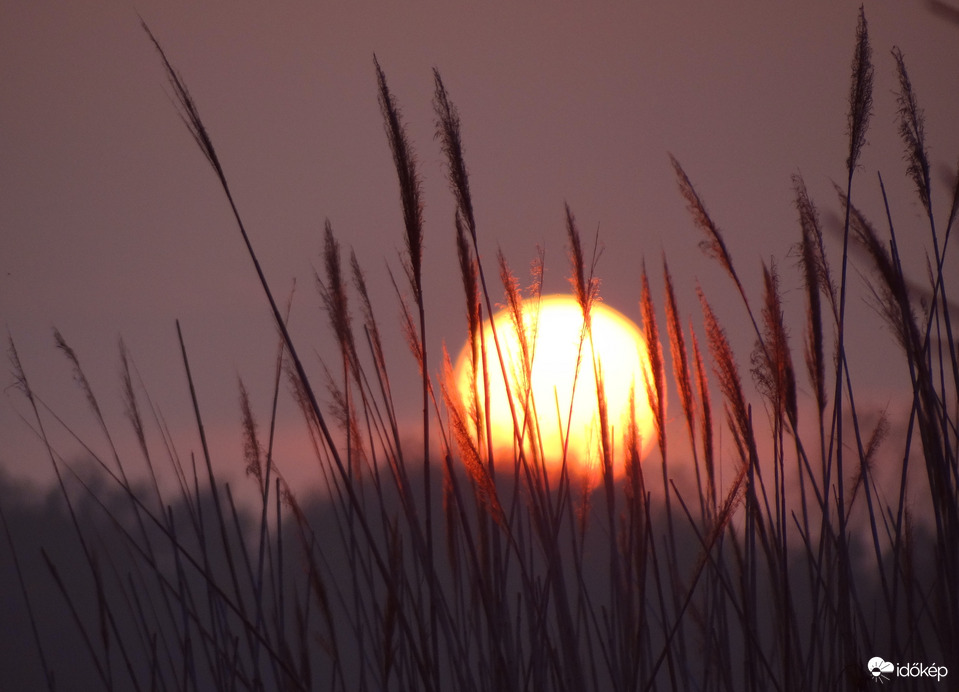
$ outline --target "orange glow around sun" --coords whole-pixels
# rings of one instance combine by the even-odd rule
[[[527,410],[534,438],[542,442],[531,446],[529,431],[522,435],[528,459],[540,456],[532,451],[542,449],[542,459],[551,478],[556,478],[563,459],[564,441],[568,435],[566,459],[571,476],[586,477],[594,484],[601,478],[601,432],[595,372],[601,373],[607,405],[608,438],[612,447],[614,474],[621,475],[624,469],[624,437],[630,421],[630,399],[632,391],[637,430],[643,455],[655,441],[653,417],[646,393],[644,371],[649,372],[648,355],[640,328],[622,314],[598,302],[591,309],[592,340],[583,330],[583,312],[573,296],[552,295],[524,303],[524,324],[531,355],[531,386],[526,388],[521,343],[509,312],[503,309],[493,317],[506,374],[499,362],[491,323],[483,323],[481,347],[486,351],[486,370],[489,380],[489,402],[484,402],[482,371],[478,379],[479,407],[475,404],[469,343],[463,349],[456,364],[455,381],[465,411],[480,410],[481,439],[485,439],[485,413],[488,409],[494,456],[498,463],[513,463],[519,442],[507,395],[508,383],[519,430],[524,430]],[[524,393],[531,390],[531,405],[524,406]]]

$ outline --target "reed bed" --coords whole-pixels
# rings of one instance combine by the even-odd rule
[[[635,422],[625,432],[611,433],[600,376],[595,403],[605,432],[597,442],[602,480],[594,488],[583,484],[569,463],[547,472],[538,443],[538,417],[554,405],[536,400],[529,381],[536,335],[526,333],[519,311],[541,293],[541,272],[525,293],[504,258],[492,269],[482,262],[460,118],[438,72],[434,75],[437,133],[457,208],[450,231],[456,236],[474,384],[465,404],[452,381],[449,355],[427,352],[421,185],[397,100],[378,61],[374,72],[389,146],[396,167],[405,230],[404,275],[393,277],[406,337],[422,386],[416,394],[391,387],[385,344],[355,255],[347,260],[329,222],[316,286],[340,352],[312,376],[248,236],[225,172],[190,92],[150,30],[182,117],[227,197],[278,329],[272,414],[264,425],[240,382],[241,430],[255,506],[239,503],[229,485],[219,482],[206,441],[187,349],[179,335],[201,451],[182,458],[121,348],[122,386],[140,460],[120,452],[77,356],[57,335],[112,451],[108,458],[89,450],[93,470],[66,463],[49,442],[49,459],[78,549],[75,565],[43,555],[59,591],[64,616],[102,689],[283,689],[283,690],[860,690],[873,683],[865,662],[878,655],[892,661],[946,665],[959,675],[959,354],[950,319],[950,276],[943,270],[958,209],[959,185],[943,218],[935,213],[922,111],[903,56],[893,51],[906,170],[927,219],[930,255],[924,292],[907,284],[888,207],[877,212],[883,232],[856,205],[854,189],[870,183],[858,165],[870,122],[874,75],[866,18],[858,22],[850,88],[846,188],[836,190],[844,218],[842,254],[826,253],[819,213],[801,177],[794,178],[797,254],[806,307],[799,354],[784,321],[779,266],[762,266],[762,295],[748,296],[718,223],[676,159],[671,160],[681,195],[703,236],[703,247],[727,273],[756,337],[747,372],[742,369],[708,295],[699,290],[700,326],[686,325],[666,260],[661,267],[665,329],[660,326],[652,279],[642,267],[640,313],[650,358],[644,396],[654,414],[656,445],[644,460]],[[874,298],[895,337],[912,386],[907,435],[889,453],[888,421],[865,427],[847,361],[848,260],[854,243],[867,251]],[[276,402],[288,387],[301,409],[328,495],[322,502],[288,487],[275,463]],[[572,210],[566,212],[572,291],[584,313],[583,352],[578,368],[590,368],[591,308],[601,298]],[[48,689],[68,689],[18,559],[27,549],[3,519]],[[488,424],[489,377],[505,377],[516,439],[510,458],[496,458]],[[521,372],[508,372],[496,323],[492,343],[480,338],[482,321],[507,304],[524,345]],[[11,339],[10,359],[43,441],[51,425],[65,425],[32,390]],[[879,487],[874,467],[880,445],[902,465],[895,493]],[[666,389],[677,391],[685,440],[670,440],[666,425]],[[412,445],[400,430],[398,406],[422,410],[422,427]],[[613,476],[613,449],[626,456],[624,477]],[[906,689],[928,689],[929,679],[897,680]],[[675,481],[682,464],[693,469],[687,486]],[[488,361],[501,364],[489,373],[476,365]]]

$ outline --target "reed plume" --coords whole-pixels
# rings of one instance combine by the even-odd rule
[[[893,330],[899,342],[911,359],[920,359],[922,349],[919,338],[920,332],[913,313],[908,288],[887,247],[879,238],[876,230],[857,207],[850,202],[837,187],[836,191],[843,206],[849,209],[853,237],[867,253],[879,278],[879,282],[870,286],[879,304],[880,312]]]
[[[712,356],[714,372],[718,380],[725,404],[728,424],[736,442],[741,461],[745,464],[750,457],[750,449],[754,446],[750,416],[739,373],[733,352],[726,335],[701,288],[696,287],[702,309],[709,348]]]
[[[826,392],[824,340],[821,297],[825,292],[833,309],[834,319],[839,320],[835,312],[836,306],[835,290],[832,284],[822,240],[822,233],[818,211],[809,196],[801,176],[797,175],[792,178],[796,198],[795,203],[799,216],[801,231],[799,254],[807,302],[804,356],[808,374],[821,420],[826,406]]]
[[[686,202],[694,223],[707,236],[700,244],[700,248],[709,256],[716,259],[734,282],[747,310],[752,318],[749,302],[739,277],[734,268],[731,255],[728,249],[721,231],[711,218],[702,200],[678,160],[670,154],[670,159],[674,170],[681,195]]]
[[[785,415],[791,425],[795,426],[798,413],[796,385],[788,339],[779,292],[779,280],[775,264],[768,266],[763,265],[764,290],[763,321],[764,329],[762,339],[757,345],[752,354],[752,373],[760,391],[773,406],[777,418],[781,418]]]
[[[481,508],[490,514],[501,527],[506,527],[505,514],[499,501],[496,488],[487,466],[482,462],[479,451],[475,443],[474,429],[469,423],[469,417],[459,400],[460,393],[454,378],[452,367],[447,357],[442,392],[450,417],[450,426],[462,461],[481,502]]]
[[[570,283],[573,288],[573,293],[583,312],[585,321],[589,324],[592,304],[599,298],[599,282],[595,275],[596,258],[595,253],[588,267],[582,245],[581,236],[576,224],[575,219],[567,203],[565,207],[565,216],[568,244],[568,252],[571,269]]]
[[[262,492],[265,481],[262,458],[262,447],[259,441],[257,425],[253,415],[248,392],[242,380],[238,377],[238,385],[240,393],[240,402],[242,417],[243,441],[243,449],[246,474],[254,478]]]
[[[423,216],[423,205],[421,197],[421,182],[416,167],[416,160],[404,126],[399,108],[388,86],[385,75],[378,62],[374,56],[374,62],[379,89],[379,100],[387,136],[399,182],[407,252],[404,264],[404,268],[416,302],[422,301],[423,296],[422,277]]]
[[[712,507],[716,508],[717,496],[713,442],[712,414],[707,375],[705,370],[701,353],[695,333],[690,329],[693,352],[693,358],[696,380],[697,394],[700,405],[700,434],[703,451],[703,460],[707,475],[707,491]]]
[[[642,318],[642,327],[649,363],[649,372],[644,371],[645,382],[649,405],[653,415],[658,444],[665,463],[666,455],[665,411],[666,405],[665,369],[661,343],[645,265],[644,262],[641,273],[641,288],[640,303]]]
[[[868,37],[868,28],[863,7],[860,5],[856,36],[856,47],[852,64],[852,79],[850,88],[848,122],[849,152],[847,159],[847,168],[849,172],[856,168],[861,151],[864,145],[868,122],[872,112],[873,67],[871,63],[871,49]]]
[[[919,107],[917,98],[907,71],[903,54],[898,47],[893,47],[892,52],[896,65],[900,89],[897,98],[899,109],[899,133],[905,145],[905,159],[907,163],[907,172],[914,184],[916,192],[927,214],[931,217],[932,213],[930,194],[931,189],[930,178],[930,170],[925,140],[925,118],[923,110]]]
[[[447,159],[449,183],[457,203],[457,208],[460,219],[464,223],[475,245],[476,242],[476,225],[460,129],[460,121],[458,112],[450,100],[438,71],[434,69],[435,92],[434,97],[434,110],[437,118],[436,127],[436,135],[441,141],[442,149]]]
[[[699,451],[696,444],[695,425],[696,409],[692,380],[685,341],[678,311],[672,280],[665,256],[663,262],[664,283],[666,291],[665,305],[673,375],[679,394],[680,403],[684,416],[692,454],[701,513],[707,517],[706,502],[701,475]],[[712,495],[711,489],[707,489],[707,494]]]

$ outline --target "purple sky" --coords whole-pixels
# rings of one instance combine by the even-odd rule
[[[426,210],[426,297],[434,367],[444,340],[455,355],[466,331],[452,229],[453,206],[434,129],[432,67],[437,67],[460,113],[484,259],[493,277],[496,248],[501,247],[522,279],[538,245],[546,249],[548,292],[567,287],[563,203],[568,202],[587,238],[598,228],[605,250],[599,265],[604,300],[638,321],[640,263],[646,258],[657,303],[662,300],[661,253],[670,261],[682,312],[699,324],[695,284],[700,281],[728,325],[745,373],[751,342],[725,276],[696,248],[700,239],[677,191],[667,153],[679,158],[723,231],[748,289],[759,301],[760,260],[777,257],[799,365],[803,295],[788,249],[799,238],[790,177],[800,171],[828,223],[839,210],[831,181],[845,181],[847,95],[858,4],[830,2],[776,3],[500,3],[241,2],[5,3],[0,13],[0,319],[14,340],[38,394],[103,450],[65,360],[54,348],[51,329],[56,326],[77,351],[115,429],[124,429],[116,343],[121,334],[184,452],[198,450],[173,320],[181,320],[206,419],[226,476],[240,471],[237,374],[243,375],[264,423],[268,410],[276,339],[267,306],[215,178],[176,114],[158,56],[138,24],[140,12],[189,86],[217,148],[268,279],[281,297],[297,279],[292,329],[322,387],[315,354],[332,354],[311,272],[318,266],[326,217],[344,246],[354,248],[370,280],[378,316],[395,347],[390,358],[397,386],[410,386],[415,369],[399,334],[398,309],[384,267],[398,271],[402,226],[396,180],[376,99],[373,53],[384,68],[418,153]],[[909,263],[920,279],[928,232],[904,174],[895,116],[893,45],[901,46],[926,117],[940,219],[945,219],[948,180],[959,152],[959,27],[919,2],[868,2],[866,8],[876,70],[875,111],[858,181],[858,202],[882,230],[875,171],[883,172]],[[885,367],[888,335],[858,290],[849,303],[856,342],[852,376],[881,403],[900,397],[905,370]],[[20,419],[28,410],[4,367],[0,403],[0,469],[39,478],[47,467],[41,447]],[[285,426],[295,427],[299,416],[287,399],[280,412]],[[398,395],[412,418],[418,407],[415,396]]]

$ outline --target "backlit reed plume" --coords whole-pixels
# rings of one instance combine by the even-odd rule
[[[847,132],[849,139],[849,153],[847,159],[847,168],[850,172],[856,167],[865,139],[872,110],[873,67],[871,63],[871,49],[868,37],[868,28],[863,7],[860,6],[856,35],[856,47],[852,64],[852,77],[850,89]]]

